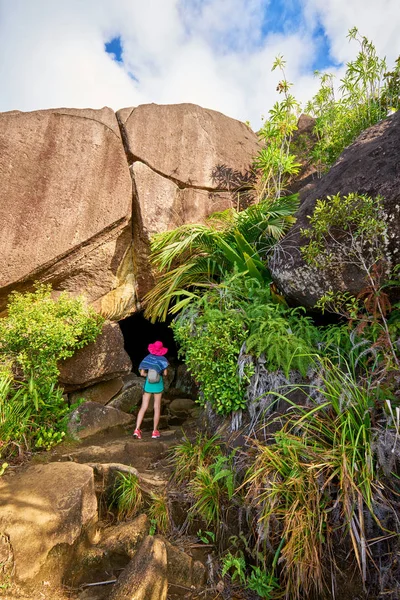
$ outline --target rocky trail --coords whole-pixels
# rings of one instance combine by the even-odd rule
[[[65,442],[48,452],[35,455],[30,463],[12,470],[3,478],[0,487],[0,504],[6,507],[6,516],[2,515],[4,533],[0,542],[0,571],[2,578],[0,597],[6,600],[66,600],[187,599],[205,598],[207,547],[202,548],[195,537],[188,536],[184,526],[187,516],[173,490],[168,496],[172,520],[171,536],[169,540],[151,530],[152,524],[146,513],[146,505],[152,493],[165,493],[171,473],[167,452],[182,439],[184,432],[190,436],[196,427],[195,419],[189,417],[180,425],[165,425],[158,440],[151,439],[151,418],[144,421],[142,441],[132,438],[133,425],[118,426],[88,437],[79,442]],[[117,521],[115,510],[110,509],[110,491],[118,473],[132,473],[138,477],[144,501],[143,509],[131,519]]]

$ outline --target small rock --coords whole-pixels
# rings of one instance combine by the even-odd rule
[[[152,536],[147,536],[140,546],[129,564],[120,576],[109,597],[109,600],[166,600],[168,588],[167,571],[167,553],[165,545],[162,540]]]
[[[102,539],[100,543],[100,548],[108,554],[124,554],[132,558],[137,546],[148,534],[150,528],[150,524],[146,514],[141,514],[131,521],[109,528],[103,531]]]
[[[181,416],[190,415],[192,410],[196,408],[196,403],[192,400],[188,398],[176,398],[170,403],[169,408],[170,413],[176,416]]]
[[[123,385],[122,391],[124,391],[129,388],[133,386],[140,386],[143,388],[144,383],[145,379],[144,377],[140,377],[136,375],[133,373],[128,373],[122,377]]]
[[[156,536],[162,539],[165,545],[167,553],[167,575],[169,583],[179,585],[190,588],[192,586],[198,588],[204,584],[206,572],[204,565],[198,561],[194,561],[192,557],[174,546],[163,537],[161,536]]]
[[[132,423],[133,417],[115,408],[108,406],[103,406],[95,402],[86,402],[80,406],[71,413],[67,431],[74,437],[78,439],[83,439],[101,431],[117,426]]]
[[[198,393],[198,390],[195,382],[192,376],[189,372],[185,364],[180,364],[177,369],[177,373],[175,385],[174,387],[180,391],[180,394],[186,394],[192,398],[196,397]]]
[[[122,388],[123,384],[122,378],[119,377],[111,380],[99,383],[82,390],[80,390],[70,394],[69,398],[71,403],[73,404],[83,398],[87,401],[96,402],[105,406]]]
[[[144,380],[140,378],[136,378],[138,380],[120,393],[112,400],[106,405],[122,411],[126,413],[131,413],[141,402],[143,394],[143,386]]]

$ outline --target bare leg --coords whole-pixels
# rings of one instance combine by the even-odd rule
[[[158,393],[154,394],[154,424],[153,429],[157,431],[158,427],[160,417],[161,405],[162,393]]]
[[[148,392],[144,392],[143,395],[142,400],[142,404],[137,416],[136,425],[136,429],[139,429],[146,411],[148,407],[151,395],[152,394]]]

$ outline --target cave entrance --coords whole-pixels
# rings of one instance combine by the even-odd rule
[[[168,353],[166,356],[170,363],[177,363],[177,347],[171,330],[168,322],[153,324],[144,317],[142,312],[138,312],[118,322],[124,338],[124,346],[126,351],[129,355],[133,366],[133,371],[137,372],[140,362],[148,353],[148,345],[158,340],[162,341],[164,346],[168,348]]]

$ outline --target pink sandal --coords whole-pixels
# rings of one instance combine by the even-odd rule
[[[141,438],[142,440],[142,433],[140,429],[135,429],[133,434],[133,438],[134,437],[140,440]]]

